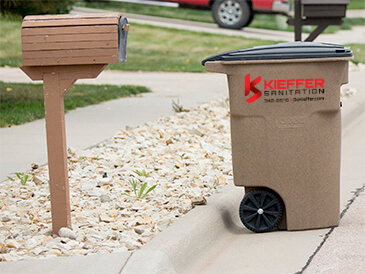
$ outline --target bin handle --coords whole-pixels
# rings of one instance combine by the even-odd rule
[[[210,62],[209,61],[204,64],[206,71],[211,72],[227,74],[231,74],[231,66],[225,64],[225,63],[218,61],[216,61]]]

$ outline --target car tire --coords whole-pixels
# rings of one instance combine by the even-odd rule
[[[236,29],[240,29],[250,24],[253,19],[254,15],[252,10],[250,6],[247,1],[243,0],[215,0],[212,6],[212,15],[214,20],[219,26],[223,28]]]

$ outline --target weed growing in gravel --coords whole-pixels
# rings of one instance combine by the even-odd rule
[[[143,176],[146,177],[150,174],[152,173],[152,171],[148,172],[147,172],[143,169],[142,171],[136,170],[136,172],[139,176]]]
[[[144,183],[141,187],[139,191],[138,192],[137,185],[137,181],[133,179],[131,179],[130,182],[131,185],[133,190],[134,196],[130,195],[127,193],[122,193],[122,195],[125,195],[131,198],[137,199],[141,199],[145,197],[152,191],[156,188],[157,185],[154,185],[148,189],[147,190],[146,189],[147,187],[147,183]],[[145,189],[146,191],[145,193]]]
[[[22,173],[15,173],[15,174],[20,181],[21,185],[26,185],[27,181],[28,181],[29,175]],[[15,179],[13,178],[8,176],[8,179],[12,180],[10,181],[15,181]]]

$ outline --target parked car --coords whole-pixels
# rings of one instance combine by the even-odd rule
[[[289,11],[289,0],[159,0],[157,1],[175,2],[180,4],[180,6],[191,6],[208,8],[212,10],[212,15],[214,20],[220,27],[234,29],[240,29],[249,25],[252,21],[256,13],[283,14],[287,14]]]

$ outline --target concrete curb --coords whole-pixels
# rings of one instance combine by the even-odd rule
[[[207,205],[199,207],[197,207],[164,231],[158,235],[139,251],[134,252],[124,269],[122,273],[130,274],[135,273],[181,273],[186,266],[209,247],[224,230],[234,230],[233,219],[237,218],[239,204],[243,196],[243,189],[235,187],[233,184],[225,187],[218,193],[207,199]],[[162,259],[162,263],[155,261],[155,257]],[[144,256],[147,254],[155,254],[151,257]],[[166,272],[166,266],[169,266],[169,272]],[[141,260],[143,261],[145,265],[141,265]],[[160,255],[163,251],[163,256]]]
[[[126,274],[145,274],[147,273],[152,274],[156,273],[156,274],[160,273],[167,274],[177,274],[167,254],[161,251],[157,250],[140,250],[135,252],[134,252],[127,264],[124,267],[121,273]]]

